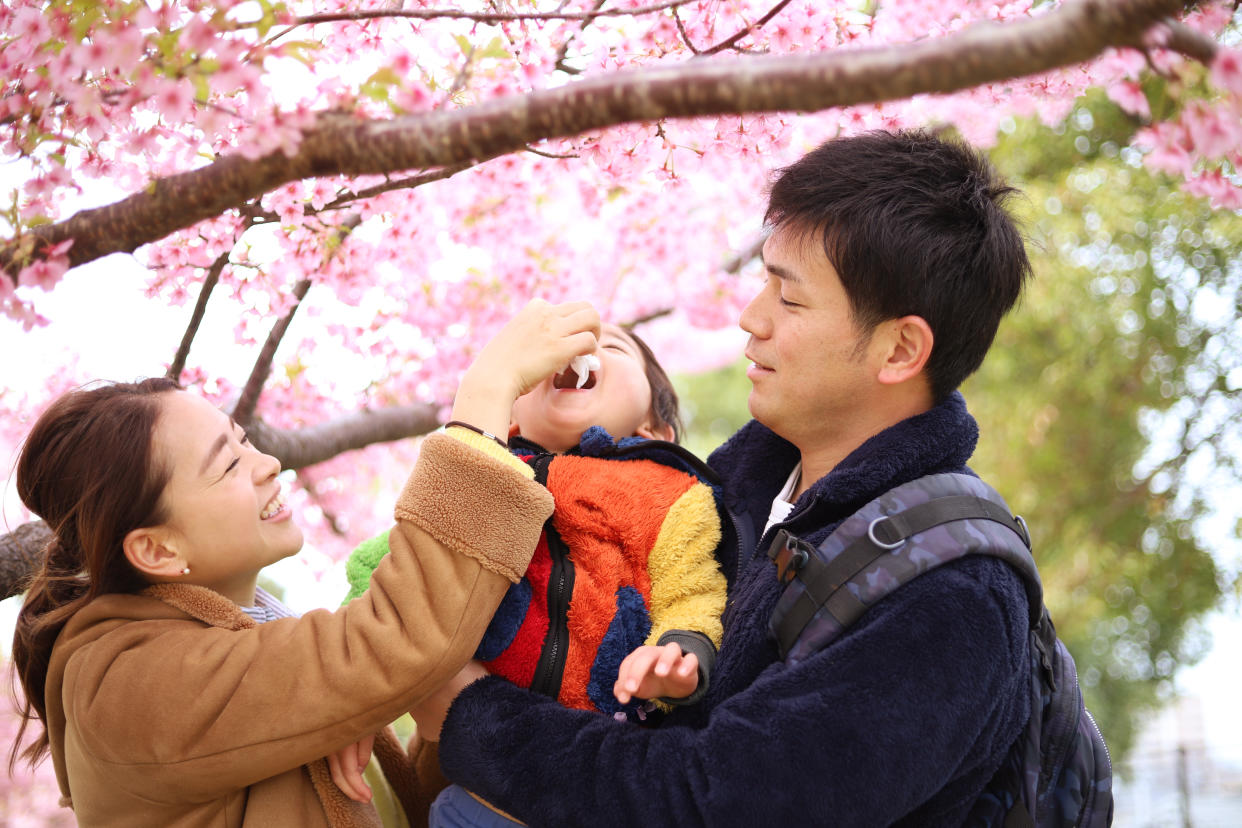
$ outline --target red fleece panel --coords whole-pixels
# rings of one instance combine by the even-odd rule
[[[559,700],[568,707],[595,709],[586,693],[593,659],[616,611],[616,591],[625,584],[637,588],[649,608],[651,588],[646,561],[671,506],[696,482],[690,475],[650,460],[606,460],[588,457],[560,456],[550,466],[547,487],[557,500],[553,523],[571,551],[575,569],[573,597],[569,611],[570,640]]]
[[[488,670],[509,680],[520,687],[530,687],[549,626],[547,603],[548,583],[552,566],[545,533],[541,535],[537,547],[525,576],[531,582],[532,592],[530,606],[512,642],[496,659],[484,663]]]

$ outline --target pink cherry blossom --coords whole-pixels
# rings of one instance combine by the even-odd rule
[[[1140,85],[1133,81],[1124,81],[1108,88],[1108,96],[1126,112],[1136,115],[1144,119],[1150,118],[1151,113],[1149,103]]]
[[[1242,49],[1236,48],[1220,48],[1211,67],[1211,77],[1214,84],[1242,99]]]
[[[183,120],[189,116],[194,103],[194,95],[193,88],[188,80],[165,82],[153,97],[152,102],[157,111],[162,115],[166,123],[174,124]]]

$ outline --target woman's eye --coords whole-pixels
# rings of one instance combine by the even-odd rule
[[[233,460],[226,469],[225,473],[226,475],[231,472],[236,468],[237,468],[240,462],[240,458],[234,458]]]

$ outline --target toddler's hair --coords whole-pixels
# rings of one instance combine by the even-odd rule
[[[680,416],[679,399],[672,382],[648,345],[631,329],[623,329],[639,349],[644,361],[645,371],[651,390],[652,402],[651,412],[656,421],[656,425],[666,425],[672,428],[674,432],[672,442],[679,443],[684,429]]]

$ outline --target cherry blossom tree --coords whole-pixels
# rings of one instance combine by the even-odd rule
[[[916,0],[497,0],[437,4],[428,0],[284,3],[263,0],[14,0],[0,9],[0,145],[6,176],[0,249],[0,324],[33,328],[57,324],[39,310],[69,270],[107,256],[132,257],[147,270],[147,293],[191,316],[181,342],[151,342],[151,373],[168,373],[225,405],[258,445],[297,471],[297,501],[314,545],[335,557],[385,522],[390,501],[381,491],[403,480],[413,437],[437,427],[461,371],[496,325],[530,297],[592,299],[610,319],[639,325],[678,366],[703,367],[733,359],[737,352],[703,347],[708,332],[730,327],[754,287],[764,188],[770,170],[830,137],[866,129],[914,126],[953,130],[987,148],[1008,119],[1026,116],[1057,124],[1086,90],[1098,87],[1145,125],[1134,138],[1147,163],[1222,210],[1242,208],[1242,51],[1230,43],[1233,3],[1156,0],[1092,0],[928,3]],[[7,456],[48,398],[88,378],[69,365],[32,393],[0,387],[0,440]],[[231,376],[197,355],[214,347],[198,338],[203,317],[235,314],[234,340],[254,349],[250,374]],[[34,522],[0,538],[0,578],[12,594],[48,532]],[[1179,105],[1153,115],[1142,83],[1162,77]]]

